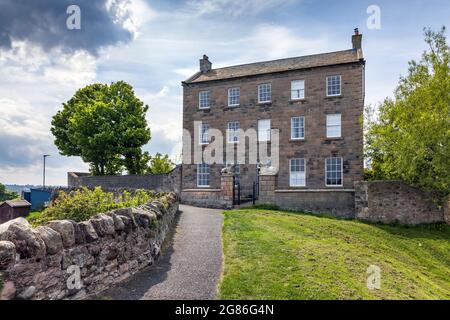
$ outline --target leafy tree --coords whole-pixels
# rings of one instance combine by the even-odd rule
[[[163,156],[162,154],[158,153],[156,153],[156,155],[150,158],[149,164],[147,172],[153,174],[158,174],[167,173],[174,169],[175,165],[169,158],[167,154]]]
[[[445,26],[438,33],[425,28],[425,40],[429,47],[428,51],[424,52],[420,62],[413,61],[409,62],[409,68],[407,77],[402,77],[396,90],[394,99],[387,99],[380,105],[378,119],[369,123],[366,138],[366,154],[370,159],[374,178],[400,179],[410,184],[427,189],[443,190],[448,193],[450,188],[450,50],[445,38]]]
[[[115,174],[120,173],[124,166],[130,174],[139,174],[144,172],[146,167],[146,155],[141,148],[149,141],[151,136],[145,116],[149,107],[136,97],[131,86],[123,81],[119,81],[110,85],[102,84],[92,84],[78,90],[70,100],[63,104],[63,109],[53,117],[51,130],[55,138],[55,144],[62,155],[71,156],[81,156],[84,162],[89,162],[91,171],[94,175]]]
[[[6,189],[5,184],[4,186],[1,182],[0,185],[0,202],[8,200],[11,200],[19,197],[19,194],[16,192],[11,192],[7,190]]]

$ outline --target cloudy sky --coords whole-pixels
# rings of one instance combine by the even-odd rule
[[[161,152],[176,157],[181,151],[182,90],[180,82],[196,72],[200,56],[205,52],[216,67],[351,48],[350,36],[356,26],[363,34],[363,48],[367,62],[366,85],[366,104],[374,104],[391,95],[399,77],[407,72],[407,61],[419,58],[424,48],[422,27],[440,28],[443,24],[450,28],[450,4],[448,0],[367,1],[297,0],[153,0],[0,0],[0,183],[39,184],[42,179],[42,154],[49,154],[47,170],[47,184],[66,185],[66,171],[86,171],[88,166],[76,157],[59,156],[49,129],[52,117],[78,88],[96,82],[127,81],[134,87],[138,97],[151,107],[147,117],[152,131],[152,141],[144,148],[152,153]],[[67,30],[67,6],[77,4],[81,10],[81,30]],[[368,28],[367,21],[370,15],[366,11],[370,5],[377,5],[381,11],[381,29]]]

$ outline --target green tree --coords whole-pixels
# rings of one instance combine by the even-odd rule
[[[146,168],[146,154],[142,152],[142,147],[152,138],[145,117],[149,107],[136,97],[131,86],[123,81],[119,81],[110,85],[102,84],[92,84],[78,90],[70,100],[63,104],[63,108],[53,117],[51,130],[55,138],[55,144],[62,155],[71,156],[79,156],[86,162],[90,163],[91,172],[96,175],[113,174],[120,173],[124,167],[131,174],[142,174]]]
[[[401,78],[393,99],[387,99],[380,105],[378,119],[369,123],[366,135],[366,155],[370,160],[374,178],[395,179],[400,179],[410,184],[426,189],[442,190],[448,193],[450,188],[450,52],[445,35],[445,26],[438,33],[429,29],[425,30],[425,40],[429,47],[428,51],[424,52],[420,62],[413,61],[409,62],[408,76]]]
[[[147,171],[149,173],[154,174],[158,174],[167,173],[174,169],[175,165],[169,158],[167,154],[163,156],[162,154],[158,153],[156,153],[156,155],[150,158],[149,165]]]
[[[6,189],[5,184],[4,186],[1,182],[0,185],[0,202],[8,200],[11,200],[19,197],[19,194],[16,192],[11,192],[7,190]]]

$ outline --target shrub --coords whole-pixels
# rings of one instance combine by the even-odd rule
[[[34,214],[28,217],[28,221],[34,226],[44,224],[49,221],[53,220],[68,219],[78,222],[84,221],[97,214],[118,208],[133,207],[144,204],[154,199],[165,199],[164,195],[153,192],[140,189],[133,192],[124,191],[119,195],[115,195],[111,192],[104,192],[100,187],[96,187],[93,191],[86,188],[81,189],[67,193],[63,191],[60,192],[57,198],[49,207],[39,214]]]

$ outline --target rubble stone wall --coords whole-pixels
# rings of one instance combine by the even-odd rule
[[[407,185],[401,181],[361,181],[355,183],[355,202],[356,218],[362,220],[373,222],[390,223],[397,223],[405,225],[412,225],[444,222],[444,210],[435,203],[432,195],[419,189]]]
[[[178,197],[173,194],[166,205],[156,200],[138,207],[117,209],[97,215],[87,221],[78,223],[68,220],[53,221],[44,226],[33,228],[23,219],[9,222],[7,226],[0,227],[0,275],[2,279],[0,286],[0,299],[82,299],[99,293],[113,285],[120,282],[153,263],[160,253],[162,243],[171,227],[178,209]]]
[[[75,188],[84,187],[93,188],[99,186],[103,189],[123,188],[132,189],[145,189],[154,190],[158,192],[174,192],[179,193],[181,184],[181,166],[178,166],[170,172],[166,174],[125,175],[115,175],[95,176],[85,173],[68,172],[68,188]]]

